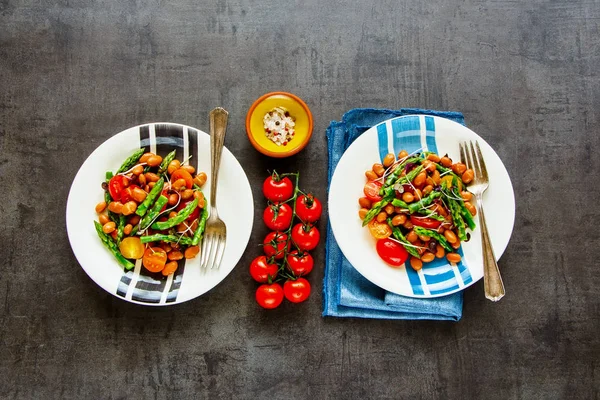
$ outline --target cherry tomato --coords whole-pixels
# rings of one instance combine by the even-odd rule
[[[284,233],[278,232],[270,232],[265,238],[263,242],[263,249],[267,257],[273,257],[273,255],[275,259],[281,259],[285,256],[286,243],[288,252],[289,250],[288,235]]]
[[[442,222],[431,218],[423,217],[418,217],[414,215],[411,215],[410,218],[411,223],[414,225],[429,229],[437,229],[442,223]]]
[[[287,259],[287,263],[290,269],[295,276],[301,276],[309,274],[312,270],[314,265],[314,261],[312,257],[309,253],[305,252],[300,253],[296,250],[294,250],[288,254]]]
[[[270,229],[276,231],[285,231],[291,224],[293,216],[293,212],[291,207],[287,204],[274,203],[273,205],[269,205],[264,211],[263,216],[263,220],[266,226]]]
[[[286,299],[294,303],[299,303],[307,300],[309,296],[311,291],[311,287],[309,283],[306,279],[302,278],[298,278],[297,280],[289,280],[284,283],[283,290]]]
[[[108,186],[109,192],[113,200],[117,201],[121,201],[121,193],[126,186],[125,185],[124,180],[127,180],[127,178],[121,175],[114,175],[109,181]]]
[[[266,309],[273,309],[279,306],[283,300],[284,294],[283,290],[280,284],[276,283],[271,284],[264,284],[258,287],[255,297],[258,304],[262,307]]]
[[[382,198],[379,194],[379,192],[382,186],[382,183],[378,181],[370,181],[365,184],[363,191],[366,197],[372,202],[378,202],[382,200]]]
[[[278,271],[278,265],[274,263],[273,264],[269,264],[267,259],[263,254],[253,260],[250,265],[250,274],[254,280],[260,283],[267,283],[270,277],[272,280],[276,278]]]
[[[320,234],[316,227],[310,225],[306,225],[299,223],[293,227],[291,235],[292,235],[292,239],[298,248],[302,250],[312,250],[317,246],[320,239]]]
[[[388,237],[392,234],[392,230],[386,222],[380,223],[375,219],[369,222],[368,226],[370,234],[376,239],[384,239]]]
[[[385,239],[381,239],[377,241],[376,248],[377,252],[381,259],[387,263],[392,266],[398,267],[404,264],[408,257],[408,253],[404,247],[397,242],[387,238]]]
[[[285,177],[281,178],[277,175],[273,174],[266,179],[263,184],[263,193],[266,198],[272,202],[283,201],[290,199],[293,196],[294,186],[292,182],[289,178]]]
[[[132,200],[133,200],[132,193],[133,189],[136,188],[140,189],[140,187],[136,185],[131,185],[123,189],[120,193],[120,202],[124,204]]]
[[[193,221],[198,218],[200,213],[200,210],[197,206],[188,217],[185,221]],[[179,211],[186,207],[189,203],[190,203],[195,199],[191,199],[186,201],[181,200],[179,204],[176,208],[177,209],[174,210]],[[165,196],[168,197],[168,196],[169,195]]]
[[[148,271],[153,272],[160,272],[164,267],[166,263],[167,259],[167,254],[163,248],[157,247],[147,248],[144,254],[142,261],[144,266]]]
[[[125,237],[119,245],[119,249],[121,253],[125,258],[132,259],[141,259],[144,255],[144,246],[141,241],[139,237]]]
[[[316,222],[320,218],[322,211],[322,206],[320,201],[316,198],[310,194],[306,195],[301,195],[297,198],[296,203],[296,211],[297,215],[302,221],[307,222]]]
[[[186,170],[182,168],[179,168],[172,173],[170,178],[171,182],[175,182],[179,179],[184,179],[186,183],[186,188],[191,189],[193,185],[193,179],[190,173]]]

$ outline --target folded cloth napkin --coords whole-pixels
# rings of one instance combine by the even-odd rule
[[[417,319],[458,321],[462,315],[462,292],[442,297],[430,299],[411,298],[388,292],[373,284],[357,272],[344,256],[335,240],[330,224],[328,224],[326,246],[326,265],[323,292],[323,316],[370,318],[385,319]],[[388,119],[405,115],[418,114],[437,116],[449,119],[464,125],[464,119],[462,113],[415,109],[388,110],[384,109],[363,109],[352,109],[345,114],[340,122],[332,121],[327,131],[329,161],[328,166],[328,176],[329,182],[342,155],[355,139],[372,126]]]

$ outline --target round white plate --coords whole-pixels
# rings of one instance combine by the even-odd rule
[[[182,160],[190,156],[189,164],[208,174],[209,180],[203,188],[206,199],[210,198],[211,185],[210,150],[210,137],[204,132],[184,125],[169,123],[153,123],[130,128],[108,139],[91,154],[78,171],[70,190],[66,212],[67,231],[73,252],[84,270],[98,285],[110,293],[133,303],[158,306],[176,304],[198,297],[220,283],[233,269],[241,257],[249,240],[253,222],[253,200],[249,182],[240,164],[228,149],[224,148],[222,154],[217,203],[219,214],[227,226],[227,239],[225,253],[220,269],[200,271],[200,257],[181,261],[178,270],[168,277],[150,273],[137,262],[134,270],[124,271],[97,236],[93,222],[98,217],[93,207],[104,198],[101,184],[104,180],[106,171],[116,171],[124,160],[137,149],[144,147],[163,156],[172,150],[177,148],[177,159]]]
[[[471,240],[462,245],[463,259],[457,266],[450,265],[445,258],[428,263],[417,273],[408,264],[399,268],[392,268],[380,259],[375,248],[375,241],[358,216],[358,198],[363,196],[364,172],[390,152],[397,154],[403,148],[410,153],[419,149],[433,151],[441,155],[447,154],[455,161],[460,159],[459,142],[467,140],[478,140],[487,166],[490,184],[484,195],[484,204],[488,228],[496,257],[500,259],[509,241],[515,220],[515,204],[513,188],[506,169],[498,156],[485,140],[466,127],[450,120],[434,116],[412,115],[392,119],[372,127],[355,140],[341,157],[332,178],[329,191],[329,218],[335,238],[344,255],[357,271],[374,284],[388,291],[409,297],[428,298],[443,296],[462,290],[482,278],[483,270],[479,224],[476,216],[477,227],[471,234]]]

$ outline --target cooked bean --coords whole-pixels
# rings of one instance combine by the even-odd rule
[[[383,165],[379,163],[374,163],[376,164],[373,164],[372,170],[376,173],[378,177],[380,177],[384,174],[385,170],[385,169]]]
[[[382,223],[386,221],[387,217],[387,213],[385,211],[381,211],[376,217],[377,222]]]
[[[461,244],[461,242],[459,241],[455,242],[457,243],[452,243],[451,246],[452,247],[455,249],[456,249],[460,248]]]
[[[446,256],[447,260],[451,263],[457,263],[461,261],[461,257],[459,254],[455,253],[448,253]]]
[[[137,203],[134,201],[130,201],[123,205],[122,210],[122,214],[126,216],[129,215],[133,214],[136,211],[137,207]]]
[[[412,193],[408,192],[404,192],[402,195],[402,200],[407,203],[410,203],[414,201],[414,197]]]
[[[437,184],[433,181],[432,177],[428,176],[425,183],[427,184],[425,185],[429,185],[434,186]]]
[[[204,208],[205,206],[205,198],[202,192],[200,191],[195,191],[194,194],[194,198],[198,199],[198,208]]]
[[[375,172],[371,170],[367,170],[365,173],[365,175],[368,181],[372,181],[377,179],[378,177],[378,176]]]
[[[471,214],[473,216],[475,216],[477,212],[476,207],[471,203],[467,201],[465,201],[464,204],[465,206]]]
[[[181,190],[186,188],[186,181],[182,178],[181,178],[172,183],[172,188],[176,190]]]
[[[147,182],[155,182],[159,180],[160,178],[157,174],[150,172],[146,172],[144,176],[145,176]]]
[[[428,162],[427,167],[424,167],[426,171],[432,173],[437,170],[436,164],[433,162]]]
[[[105,201],[102,201],[95,206],[95,210],[97,213],[101,213],[106,208],[107,204]]]
[[[389,153],[384,157],[383,162],[383,166],[387,168],[395,162],[395,157],[393,153]]]
[[[121,214],[122,212],[123,205],[122,203],[117,201],[118,202],[111,202],[108,206],[108,210],[117,214]]]
[[[142,155],[138,161],[140,163],[146,163],[147,161],[150,157],[155,156],[155,154],[150,152],[147,152]]]
[[[202,172],[199,172],[194,179],[194,183],[201,187],[205,184],[207,180],[207,176],[206,173]]]
[[[183,200],[188,200],[193,197],[194,191],[191,189],[185,189],[181,194],[182,201]]]
[[[132,180],[127,178],[132,178],[128,175],[122,175],[127,179],[123,179],[122,181],[123,187],[127,187],[130,186]]]
[[[171,193],[168,198],[168,202],[169,206],[173,206],[176,205],[179,200],[179,196],[175,193]]]
[[[427,159],[433,162],[438,163],[439,163],[441,159],[440,158],[437,154],[429,154],[427,157]]]
[[[170,253],[168,252],[172,251],[172,247],[171,247],[170,243],[166,242],[163,242],[160,246],[166,253]]]
[[[414,226],[410,220],[408,218],[405,223],[402,226],[407,229],[412,229]]]
[[[171,174],[176,170],[180,168],[181,164],[179,160],[174,160],[170,162],[167,168],[167,172],[170,174]]]
[[[422,186],[425,182],[427,177],[427,174],[424,170],[417,175],[413,181],[413,185],[417,187],[418,187]]]
[[[421,257],[421,261],[425,263],[427,263],[432,261],[435,259],[435,255],[432,253],[428,251],[425,251]]]
[[[459,162],[452,165],[452,167],[451,167],[453,172],[460,176],[461,175],[466,171],[466,165],[462,163]]]
[[[413,243],[418,239],[418,235],[412,230],[406,235],[406,238],[409,242]]]
[[[154,155],[154,156],[149,157],[147,161],[146,161],[148,166],[153,167],[159,166],[162,162],[162,157],[158,155]]]
[[[397,214],[399,215],[395,215],[392,219],[392,224],[393,226],[397,226],[401,225],[405,223],[407,218],[406,215],[402,214]]]
[[[413,269],[417,271],[421,269],[422,269],[423,265],[422,261],[419,259],[415,257],[411,257],[410,260],[410,264]]]
[[[102,229],[104,233],[109,234],[113,232],[116,228],[116,226],[115,222],[111,221],[109,221],[103,225]]]
[[[171,218],[175,218],[173,217],[177,216],[177,212],[175,211],[171,211],[170,213],[169,211],[168,217]]]
[[[110,219],[107,214],[100,214],[99,216],[99,220],[100,224],[104,225],[105,224],[110,221]]]
[[[430,240],[431,238],[429,236],[423,235],[418,235],[419,239],[423,241],[424,242],[426,242]]]
[[[372,205],[370,200],[366,197],[360,197],[358,201],[361,208],[365,208],[370,209]]]
[[[394,213],[394,206],[390,204],[389,204],[385,206],[384,211],[389,215],[390,215]]]
[[[141,218],[141,217],[137,215],[133,215],[135,216],[130,217],[128,223],[134,225],[134,226],[138,224]]]
[[[436,247],[436,252],[435,254],[436,258],[443,258],[445,254],[445,250],[442,246],[438,244]]]
[[[142,165],[136,165],[132,170],[133,175],[138,176],[143,173],[143,169],[144,169]]]
[[[408,156],[408,152],[405,150],[403,150],[398,153],[398,159],[400,159],[404,158]]]
[[[440,172],[436,169],[432,174],[432,176],[431,177],[434,184],[435,185],[439,185],[441,181],[441,177]]]
[[[403,209],[400,207],[395,207],[394,210],[395,213],[399,214],[403,212]]]
[[[167,254],[167,258],[171,261],[177,260],[181,260],[184,256],[183,253],[180,252],[182,251],[174,250]]]
[[[166,263],[164,267],[161,271],[161,273],[163,276],[167,276],[173,273],[177,270],[178,266],[178,265],[177,261],[171,261],[167,263]]]
[[[421,190],[417,188],[417,189],[414,190],[414,195],[415,199],[420,200],[422,199],[423,195]]]
[[[466,170],[465,170],[461,177],[463,182],[466,184],[470,183],[474,178],[474,172],[472,169],[468,169]]]
[[[134,227],[130,224],[128,224],[123,228],[123,232],[125,235],[129,235],[131,232],[133,228]]]
[[[365,220],[364,219],[367,214],[369,210],[365,208],[361,208],[359,211],[359,217],[361,220]]]
[[[185,257],[186,259],[190,259],[195,257],[199,254],[200,250],[199,246],[189,246],[185,251]]]
[[[472,194],[469,192],[465,190],[460,193],[464,201],[468,201],[472,199]]]
[[[136,202],[140,203],[144,201],[147,195],[147,194],[145,191],[138,187],[134,187],[132,191],[132,197]]]
[[[452,165],[452,161],[449,157],[445,156],[443,156],[440,160],[440,164],[445,167],[447,168],[451,166]]]
[[[180,167],[185,170],[191,174],[192,176],[195,172],[195,167],[192,166],[188,164],[184,165]]]
[[[432,185],[428,185],[424,187],[422,191],[423,195],[425,195],[425,196],[432,192],[433,188],[433,186]]]
[[[448,212],[446,211],[445,207],[439,204],[438,203],[435,209],[437,213],[444,217],[446,217],[448,216]]]
[[[144,191],[149,192],[150,192],[151,189],[150,186],[146,184],[144,187]]]
[[[455,243],[458,239],[456,235],[452,230],[449,229],[444,232],[444,235],[448,242],[452,244]]]
[[[147,185],[149,189],[151,189],[155,186],[156,182],[149,182],[149,184]]]
[[[144,174],[140,174],[138,177],[138,182],[141,187],[145,186],[147,182],[146,178]]]

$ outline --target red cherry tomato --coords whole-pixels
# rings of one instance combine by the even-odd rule
[[[266,309],[273,309],[279,306],[283,300],[284,292],[280,284],[276,283],[271,284],[264,284],[258,287],[255,297],[258,304],[262,307]]]
[[[278,264],[270,264],[265,256],[261,255],[256,258],[251,262],[250,267],[250,274],[254,280],[260,283],[264,283],[268,282],[269,278],[275,279],[278,273]]]
[[[277,175],[273,174],[266,179],[263,184],[263,193],[266,198],[272,202],[283,201],[290,199],[293,196],[294,186],[292,182],[289,178],[285,177],[281,178]]]
[[[121,175],[114,175],[109,181],[108,186],[109,192],[111,196],[114,201],[121,201],[121,193],[126,186],[124,182],[127,178]]]
[[[284,233],[278,232],[270,232],[265,238],[263,242],[263,249],[267,257],[273,257],[273,255],[275,259],[282,259],[284,256],[286,245],[289,252],[288,235]]]
[[[320,201],[316,198],[310,194],[306,195],[301,195],[297,198],[296,203],[296,212],[298,217],[304,222],[316,222],[320,218],[322,211],[322,206]]]
[[[200,210],[197,206],[188,217],[185,221],[193,221],[199,217]],[[185,201],[181,200],[179,204],[176,208],[175,210],[178,212],[184,208],[190,203],[193,201],[193,197],[192,199]],[[168,194],[164,196],[168,197]],[[164,211],[164,208],[163,210],[160,211]]]
[[[390,265],[396,267],[403,265],[408,258],[408,253],[404,247],[400,244],[395,241],[385,238],[387,239],[381,239],[377,241],[376,248],[377,252],[381,259]]]
[[[366,197],[372,202],[378,202],[382,200],[382,198],[379,194],[379,192],[382,186],[382,183],[378,181],[370,181],[365,184],[363,191]]]
[[[191,189],[193,185],[193,179],[190,173],[186,170],[182,168],[179,168],[172,173],[170,178],[171,182],[175,182],[179,179],[184,179],[186,183],[186,188]]]
[[[309,253],[305,252],[300,253],[296,250],[294,250],[288,254],[287,259],[287,263],[290,269],[295,276],[301,276],[309,274],[312,270],[314,265],[314,261],[312,257]]]
[[[411,214],[410,219],[411,223],[414,225],[429,229],[437,229],[442,223],[442,222],[431,218],[423,217],[419,217]]]
[[[264,211],[263,216],[263,220],[266,226],[270,229],[274,231],[285,231],[291,225],[293,214],[292,208],[288,204],[284,204],[274,203],[273,205],[269,205]]]
[[[297,280],[289,280],[284,283],[283,290],[285,297],[291,302],[295,303],[299,303],[307,300],[309,296],[311,291],[311,287],[309,283],[306,279],[302,278],[298,278]]]
[[[301,223],[299,223],[293,227],[291,235],[292,235],[292,239],[298,248],[302,250],[312,250],[317,246],[320,239],[320,234],[316,227],[309,224],[305,226]]]

